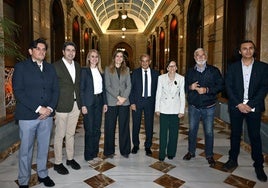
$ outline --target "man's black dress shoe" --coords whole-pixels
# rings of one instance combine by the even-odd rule
[[[58,172],[59,174],[64,175],[69,174],[69,172],[67,168],[61,163],[61,164],[56,165],[58,164],[54,164],[54,170]]]
[[[238,165],[238,163],[237,162],[230,159],[223,165],[222,170],[227,171],[231,171],[235,169]]]
[[[44,183],[45,186],[49,187],[53,187],[55,184],[53,180],[49,178],[51,177],[48,176],[44,178],[40,178],[38,175],[38,180],[40,183]]]
[[[206,158],[208,162],[208,165],[209,163],[211,167],[213,167],[217,164],[216,163],[213,157],[211,156],[212,157],[208,157]]]
[[[263,181],[261,182],[266,182],[267,181],[267,177],[263,169],[264,168],[259,167],[261,168],[255,168],[255,172],[257,176],[258,180]]]
[[[152,154],[152,152],[150,148],[146,148],[145,147],[146,155],[151,156]]]
[[[168,156],[168,159],[172,160],[174,158],[172,156]]]
[[[19,188],[29,188],[29,186],[27,185],[19,185]]]
[[[159,158],[159,161],[163,162],[165,160],[163,158]]]
[[[195,157],[195,155],[190,153],[189,151],[183,158],[183,160],[190,160],[190,159]]]
[[[139,148],[138,146],[134,146],[132,149],[131,153],[134,154],[136,154],[138,152]]]
[[[81,166],[73,159],[71,160],[67,160],[66,164],[71,166],[73,169],[77,170],[81,168]]]
[[[129,158],[129,154],[125,154],[121,156],[125,157],[123,158]]]
[[[104,155],[106,159],[107,158],[113,159],[114,158],[114,154],[109,154],[111,155]]]

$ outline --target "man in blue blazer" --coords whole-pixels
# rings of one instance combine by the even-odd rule
[[[47,159],[49,147],[51,132],[53,125],[53,118],[59,94],[58,83],[56,73],[53,66],[45,61],[45,57],[47,49],[47,45],[45,40],[39,38],[31,43],[29,50],[30,58],[22,62],[16,64],[13,77],[13,89],[16,99],[15,119],[17,119],[19,124],[19,132],[21,141],[19,153],[19,167],[18,182],[20,188],[28,188],[31,175],[31,170],[33,151],[35,137],[37,140],[37,173],[39,182],[43,182],[45,186],[51,187],[55,185],[48,175],[47,164]]]
[[[251,145],[251,155],[254,162],[255,172],[259,180],[265,182],[267,181],[267,177],[263,169],[263,164],[264,160],[262,152],[262,143],[260,133],[261,119],[262,113],[265,109],[264,100],[266,96],[268,88],[268,64],[254,60],[255,46],[252,41],[246,40],[241,43],[240,46],[239,52],[242,56],[241,60],[234,63],[229,66],[226,76],[226,89],[229,99],[229,107],[231,127],[231,148],[229,152],[229,160],[224,164],[223,169],[227,171],[232,170],[238,166],[238,157],[240,149],[241,134],[243,127],[243,121],[246,121],[248,133]]]
[[[151,63],[150,55],[146,54],[140,55],[140,61],[141,67],[133,71],[131,78],[131,82],[132,86],[130,96],[130,100],[132,112],[132,120],[133,124],[132,133],[132,141],[134,146],[131,153],[136,154],[139,149],[139,143],[140,145],[139,136],[140,129],[142,114],[144,112],[146,139],[144,144],[146,153],[146,155],[152,155],[151,147],[152,143],[153,131],[154,111],[155,105],[155,98],[156,94],[157,84],[159,73],[149,67]],[[147,89],[145,89],[145,85],[147,85]],[[147,74],[147,76],[144,75]]]

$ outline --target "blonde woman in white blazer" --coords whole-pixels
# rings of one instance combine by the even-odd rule
[[[185,103],[184,78],[183,76],[176,73],[177,69],[176,61],[169,61],[167,65],[167,69],[168,73],[159,76],[158,81],[156,97],[155,110],[156,114],[160,117],[160,128],[159,159],[160,161],[164,161],[166,155],[170,159],[174,158],[176,154],[178,137],[179,123],[180,118],[184,117]]]

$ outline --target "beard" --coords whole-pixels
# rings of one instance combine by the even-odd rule
[[[206,62],[206,60],[202,60],[198,61],[196,59],[196,63],[199,65],[204,65]]]

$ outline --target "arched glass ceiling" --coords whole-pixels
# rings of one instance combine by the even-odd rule
[[[87,0],[88,3],[90,8],[91,8],[93,13],[101,28],[103,28],[103,24],[107,21],[110,21],[113,16],[118,15],[119,11],[124,9],[126,10],[128,15],[132,15],[136,18],[134,19],[139,19],[139,23],[143,23],[145,28],[148,23],[150,20],[151,16],[155,11],[156,10],[160,0]]]

